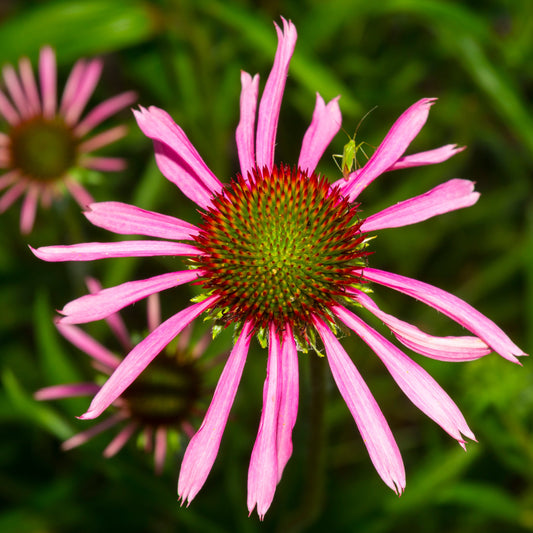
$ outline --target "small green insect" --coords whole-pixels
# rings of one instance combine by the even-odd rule
[[[368,161],[369,157],[364,150],[363,145],[367,145],[373,147],[364,141],[356,143],[356,137],[360,126],[363,121],[375,108],[375,106],[364,115],[358,124],[354,133],[353,137],[350,137],[344,129],[349,138],[349,142],[343,146],[343,154],[334,154],[333,158],[337,166],[342,173],[344,178],[348,179],[349,174],[361,167],[359,166],[357,159],[357,154],[360,150]]]

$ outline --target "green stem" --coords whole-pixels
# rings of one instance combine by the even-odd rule
[[[305,487],[299,507],[290,514],[282,523],[278,531],[289,532],[302,531],[313,523],[321,513],[324,501],[326,430],[324,417],[325,411],[325,371],[327,366],[325,358],[319,357],[314,354],[310,354],[310,421],[309,442],[306,473]]]

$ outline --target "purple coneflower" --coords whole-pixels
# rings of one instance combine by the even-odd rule
[[[103,452],[104,457],[113,457],[137,433],[141,433],[145,451],[154,451],[155,473],[162,474],[169,442],[178,441],[182,433],[191,438],[195,432],[190,420],[201,413],[200,401],[205,391],[201,369],[197,360],[203,353],[210,339],[210,335],[205,335],[196,342],[191,342],[192,324],[182,332],[175,347],[171,350],[167,350],[148,368],[138,377],[136,381],[113,402],[115,413],[102,422],[66,440],[62,445],[62,450],[70,450],[83,444],[95,436],[116,426],[122,427]],[[75,325],[57,323],[58,331],[71,343],[92,358],[94,368],[108,376],[118,367],[122,359]],[[102,388],[94,381],[90,382],[58,385],[39,389],[35,394],[37,400],[51,400],[84,396],[93,396]],[[119,314],[114,312],[106,320],[126,355],[133,347],[132,338]],[[148,332],[155,330],[160,325],[160,309],[157,294],[148,297]],[[88,280],[90,292],[98,292],[102,288],[96,280]]]
[[[10,99],[0,90],[0,115],[7,123],[7,131],[0,133],[0,166],[5,172],[0,178],[0,190],[6,189],[0,200],[0,213],[4,212],[20,197],[24,195],[19,226],[24,234],[32,230],[39,198],[43,206],[48,207],[54,197],[62,194],[65,186],[83,209],[94,200],[81,184],[73,178],[70,171],[76,167],[105,171],[118,171],[125,167],[121,158],[92,156],[90,153],[119,139],[125,135],[126,127],[122,125],[109,129],[88,138],[89,133],[106,119],[134,102],[136,97],[134,92],[122,93],[99,104],[82,118],[83,112],[99,80],[103,65],[101,59],[79,60],[73,68],[68,79],[58,109],[57,104],[56,58],[53,49],[47,46],[41,49],[39,63],[39,90],[29,58],[21,58],[19,65],[19,74],[10,64],[3,67],[3,77]]]
[[[400,342],[424,356],[449,361],[470,361],[495,351],[513,363],[523,353],[498,326],[459,298],[422,282],[366,266],[368,235],[376,230],[413,224],[443,213],[473,205],[479,199],[471,181],[454,179],[362,220],[358,218],[358,193],[385,171],[443,162],[462,149],[450,144],[424,153],[402,155],[424,124],[434,99],[419,100],[400,116],[364,167],[332,184],[315,173],[316,165],[342,123],[337,98],[326,104],[318,94],[312,122],[304,136],[297,167],[274,163],[275,137],[288,68],[297,37],[293,23],[283,20],[283,30],[276,26],[279,41],[274,63],[260,102],[255,126],[259,79],[243,72],[239,122],[235,138],[242,172],[229,183],[223,185],[207,166],[179,126],[163,110],[152,107],[134,113],[142,131],[154,141],[156,160],[162,173],[203,210],[203,222],[197,227],[178,219],[115,202],[92,204],[86,216],[95,225],[122,234],[139,234],[166,240],[95,243],[40,248],[34,253],[46,261],[94,260],[109,257],[171,255],[189,257],[190,269],[123,284],[78,299],[64,306],[62,323],[78,323],[98,320],[147,295],[188,282],[203,285],[204,297],[164,322],[133,349],[94,398],[84,418],[97,418],[136,378],[174,336],[203,312],[211,315],[217,324],[236,326],[237,339],[220,378],[205,419],[185,452],[177,489],[182,500],[190,502],[202,487],[214,463],[228,416],[235,397],[253,333],[268,341],[267,373],[263,391],[263,407],[257,438],[252,452],[248,478],[248,509],[263,518],[271,503],[282,472],[292,452],[292,433],[298,410],[298,350],[314,345],[320,337],[336,384],[354,418],[376,470],[387,485],[400,494],[405,486],[405,473],[400,453],[389,426],[366,384],[336,336],[339,322],[351,329],[369,345],[413,403],[465,447],[464,437],[475,438],[456,405],[428,373],[385,337],[366,324],[360,316],[367,311],[383,320]],[[430,305],[476,335],[436,338],[380,310],[364,290],[370,281],[389,287]]]

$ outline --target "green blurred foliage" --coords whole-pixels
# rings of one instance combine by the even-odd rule
[[[296,162],[301,139],[310,120],[317,90],[327,100],[340,94],[344,128],[350,136],[365,112],[378,105],[362,124],[357,137],[376,147],[395,118],[419,97],[439,96],[427,124],[409,150],[419,151],[454,142],[469,148],[443,165],[395,172],[378,179],[361,197],[363,217],[453,177],[474,179],[482,196],[476,206],[406,228],[382,231],[373,243],[372,265],[430,282],[464,298],[496,322],[527,352],[533,347],[533,229],[531,184],[533,168],[533,3],[528,0],[366,0],[262,0],[102,0],[10,1],[0,3],[0,64],[16,62],[24,54],[35,62],[40,46],[51,43],[57,50],[61,85],[77,57],[103,56],[106,66],[92,103],[126,89],[137,90],[140,104],[161,106],[181,125],[213,171],[225,181],[239,169],[233,135],[237,120],[241,69],[267,78],[277,43],[271,22],[281,15],[294,21],[299,35],[284,99],[277,146],[277,160]],[[52,324],[53,310],[85,292],[84,277],[94,275],[107,286],[175,269],[177,259],[115,260],[83,264],[46,264],[35,259],[26,246],[120,239],[90,225],[68,199],[48,211],[39,210],[36,228],[28,239],[17,233],[19,204],[0,217],[0,335],[2,388],[0,392],[0,528],[1,532],[140,531],[289,531],[360,531],[375,533],[408,530],[412,533],[533,531],[533,372],[527,359],[520,368],[492,355],[472,363],[454,365],[416,358],[452,394],[480,442],[467,444],[467,453],[407,401],[368,349],[351,337],[343,341],[374,392],[403,452],[408,478],[406,493],[398,499],[377,477],[348,411],[327,374],[324,385],[325,412],[323,470],[317,473],[309,462],[321,433],[312,424],[317,409],[310,392],[310,355],[301,355],[301,405],[294,438],[294,452],[263,525],[246,511],[246,472],[261,410],[260,390],[265,370],[265,354],[256,347],[251,353],[217,462],[205,486],[188,510],[178,506],[175,491],[180,456],[160,479],[153,475],[151,463],[132,444],[110,461],[101,457],[105,436],[67,453],[60,452],[59,442],[84,426],[73,418],[87,405],[82,401],[39,404],[31,396],[39,387],[91,377],[91,370],[76,350],[58,336]],[[127,171],[101,177],[90,188],[97,200],[118,200],[198,222],[197,210],[156,169],[151,145],[126,111],[120,118],[130,125],[130,135],[107,152],[129,158]],[[384,309],[439,335],[461,332],[436,312],[379,287],[374,297]],[[320,170],[335,179],[340,175],[331,156],[342,152],[347,136],[341,131],[320,163]],[[198,288],[191,287],[162,296],[164,317],[185,305]],[[105,328],[99,323],[88,326],[93,335],[104,338]],[[127,317],[139,321],[137,308]]]

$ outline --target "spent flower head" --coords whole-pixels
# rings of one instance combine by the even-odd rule
[[[103,64],[100,59],[80,60],[74,65],[66,84],[58,107],[57,100],[56,56],[52,48],[45,46],[40,51],[38,79],[39,89],[29,58],[20,59],[18,75],[13,65],[3,66],[3,77],[7,92],[0,91],[0,116],[8,125],[4,132],[0,131],[0,169],[5,172],[0,177],[0,190],[6,189],[0,199],[0,214],[9,208],[19,197],[24,196],[21,212],[20,224],[22,233],[29,233],[32,229],[39,199],[45,208],[50,205],[54,197],[63,194],[66,188],[83,209],[94,200],[74,176],[72,170],[76,168],[83,168],[101,171],[117,171],[124,168],[125,162],[121,158],[92,156],[92,152],[125,136],[126,127],[122,125],[108,129],[91,136],[91,131],[106,119],[134,102],[137,95],[132,92],[125,92],[100,103],[82,118],[84,110],[99,80]]]
[[[294,24],[283,19],[283,30],[276,25],[279,46],[258,107],[259,77],[241,73],[240,120],[235,133],[241,172],[226,185],[213,174],[182,130],[162,109],[152,107],[134,112],[140,128],[154,143],[156,161],[162,173],[202,209],[201,225],[116,202],[93,203],[86,215],[93,224],[117,233],[146,235],[158,239],[45,247],[34,252],[45,261],[95,260],[110,257],[169,255],[187,257],[191,268],[117,286],[72,301],[64,307],[62,323],[81,323],[100,319],[150,294],[190,282],[203,286],[203,296],[164,322],[131,351],[94,398],[84,418],[97,418],[136,378],[176,334],[202,313],[212,317],[216,324],[236,328],[236,342],[224,368],[203,423],[185,450],[177,492],[188,504],[202,487],[213,465],[242,374],[253,333],[267,342],[268,356],[261,417],[248,473],[248,509],[264,517],[292,450],[292,433],[297,415],[299,390],[298,351],[322,342],[333,378],[355,421],[376,470],[386,484],[400,495],[406,485],[404,467],[396,441],[370,390],[335,334],[343,324],[369,345],[410,400],[464,447],[466,438],[475,439],[458,407],[432,377],[393,343],[363,320],[365,312],[377,316],[405,346],[427,357],[449,361],[470,361],[494,351],[514,363],[523,353],[498,326],[458,297],[420,281],[367,266],[369,239],[378,230],[415,224],[440,214],[473,205],[479,198],[471,181],[456,179],[362,219],[357,197],[379,175],[396,169],[441,163],[462,150],[453,144],[411,155],[403,154],[425,123],[435,99],[425,98],[415,103],[400,116],[365,165],[333,183],[316,173],[316,165],[342,124],[337,97],[326,104],[319,94],[310,126],[305,133],[297,166],[274,163],[275,141],[283,92],[297,36]],[[381,310],[367,294],[369,281],[387,287],[430,305],[471,332],[473,336],[435,337]]]
[[[109,458],[117,454],[134,435],[138,433],[147,453],[153,451],[156,474],[162,473],[168,448],[180,443],[182,434],[191,439],[195,432],[193,422],[202,412],[202,400],[206,392],[204,380],[205,369],[199,359],[210,341],[210,335],[206,334],[196,342],[191,342],[192,324],[179,335],[176,345],[164,351],[157,360],[138,377],[134,384],[122,393],[113,403],[113,414],[103,421],[63,442],[62,449],[69,450],[81,445],[102,432],[117,426],[121,428],[102,453]],[[90,357],[99,374],[94,381],[50,386],[39,390],[34,394],[37,400],[51,400],[84,396],[92,396],[100,390],[99,376],[109,376],[118,367],[123,357],[110,350],[80,328],[70,324],[62,324],[58,321],[56,325],[63,337]],[[134,335],[130,335],[120,315],[116,312],[106,319],[120,346],[124,355],[132,349]],[[160,325],[160,311],[158,294],[148,297],[148,332],[155,330]],[[102,290],[97,280],[88,279],[89,290],[95,292]]]

